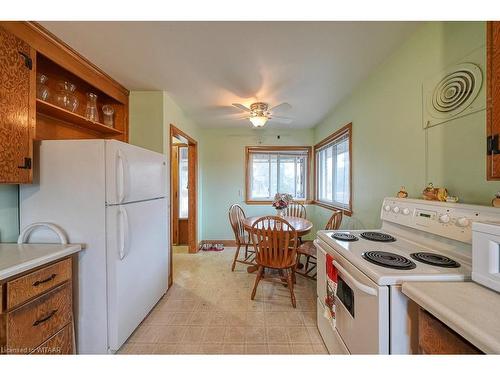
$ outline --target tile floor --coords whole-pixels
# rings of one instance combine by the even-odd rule
[[[174,283],[165,296],[136,330],[120,350],[121,354],[327,354],[316,326],[315,282],[298,276],[295,291],[297,302],[296,310],[291,305],[288,289],[281,285],[261,282],[254,301],[249,300],[256,275],[246,273],[246,265],[237,264],[235,272],[229,271],[235,248],[227,248],[222,252],[200,252],[194,255],[181,252],[174,252]]]

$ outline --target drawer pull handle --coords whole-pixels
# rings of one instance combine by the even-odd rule
[[[33,287],[34,285],[35,287],[41,284],[54,280],[57,275],[57,274],[53,273],[55,274],[53,274],[47,278],[46,279],[37,281],[33,283]]]
[[[45,317],[35,321],[33,324],[33,326],[37,326],[42,323],[50,319],[57,313],[58,309],[54,309]]]

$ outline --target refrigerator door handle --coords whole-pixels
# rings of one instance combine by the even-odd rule
[[[127,193],[128,173],[128,167],[126,158],[122,151],[118,149],[116,156],[116,183],[117,199],[118,203],[122,203],[124,200]]]
[[[120,260],[123,260],[127,254],[128,247],[129,241],[129,228],[128,215],[126,210],[124,207],[120,207],[118,212],[120,229],[119,254]]]

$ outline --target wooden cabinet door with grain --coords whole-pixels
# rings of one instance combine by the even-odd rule
[[[32,140],[35,117],[35,109],[36,81],[34,73],[34,49],[11,33],[0,27],[0,183],[32,183]]]
[[[487,141],[488,145],[487,158],[487,180],[500,180],[500,22],[493,22],[491,21],[487,23]]]

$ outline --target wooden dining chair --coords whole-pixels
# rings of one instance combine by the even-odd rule
[[[284,211],[284,216],[296,217],[299,218],[306,219],[306,210],[305,206],[300,203],[296,202],[291,202]],[[303,242],[301,237],[299,235],[298,240],[299,246]]]
[[[305,206],[300,203],[296,202],[291,202],[287,207],[284,212],[284,216],[288,216],[301,218],[306,219],[306,210]]]
[[[247,233],[244,228],[242,221],[246,218],[245,214],[241,206],[237,204],[233,204],[229,209],[229,221],[235,236],[235,240],[237,248],[234,257],[232,264],[231,270],[234,271],[236,263],[237,262],[249,265],[253,265],[255,264],[252,260],[255,254],[255,252],[251,246],[252,245],[249,237]],[[245,250],[244,259],[239,259],[240,248],[244,246]]]
[[[325,230],[338,230],[340,227],[343,217],[343,212],[340,210],[334,210],[334,211],[330,218],[325,227]]]
[[[314,241],[306,241],[299,246],[297,250],[297,263],[299,266],[302,256],[306,257],[305,258],[305,263],[302,268],[297,267],[296,273],[311,279],[316,279],[317,267],[317,250],[313,242]],[[329,219],[325,227],[325,230],[335,230],[339,229],[342,221],[343,216],[343,212],[340,210],[335,210]]]
[[[255,258],[258,268],[254,287],[250,298],[254,300],[258,285],[261,280],[277,282],[282,284],[285,278],[289,290],[292,304],[295,309],[296,301],[294,293],[295,271],[297,259],[297,231],[283,218],[276,216],[266,216],[256,220],[252,226],[250,235],[256,251]],[[265,276],[265,269],[270,269],[277,270],[281,277],[275,278]]]

